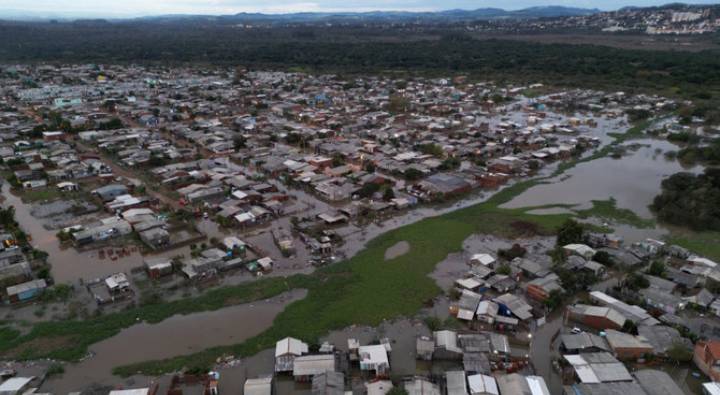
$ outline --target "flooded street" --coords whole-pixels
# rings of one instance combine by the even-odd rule
[[[542,376],[545,380],[551,394],[562,394],[562,381],[560,376],[551,363],[553,354],[555,350],[554,341],[554,336],[559,332],[563,325],[562,308],[550,315],[547,322],[533,333],[529,356],[536,374]]]
[[[641,217],[651,218],[652,216],[648,206],[659,192],[662,180],[675,173],[683,171],[700,172],[702,167],[683,168],[676,160],[669,160],[662,153],[677,150],[677,146],[662,140],[644,139],[632,142],[641,145],[637,150],[629,149],[627,154],[618,159],[607,157],[579,164],[556,178],[529,189],[502,206],[508,208],[518,208],[557,204],[565,204],[578,205],[578,208],[590,208],[592,200],[607,200],[614,197],[618,208],[630,209]]]
[[[143,261],[142,256],[138,251],[132,252],[128,255],[112,260],[108,258],[100,259],[97,251],[78,252],[75,248],[63,248],[56,236],[57,231],[46,230],[41,221],[31,215],[31,205],[25,203],[18,197],[12,194],[8,183],[2,184],[3,207],[13,206],[15,210],[15,217],[21,228],[32,237],[32,246],[48,253],[48,261],[51,265],[52,275],[57,283],[75,283],[78,279],[89,280],[119,272],[128,271],[135,267],[141,266]]]
[[[210,347],[240,343],[245,340],[259,334],[271,326],[274,319],[289,304],[305,297],[307,291],[295,290],[266,300],[224,308],[219,310],[171,317],[157,324],[140,323],[121,331],[118,335],[95,344],[89,348],[93,356],[79,363],[67,365],[63,374],[46,382],[42,388],[58,393],[66,393],[83,389],[91,383],[114,386],[123,383],[122,379],[111,374],[113,367],[144,361],[167,358],[201,351]],[[149,377],[133,379],[138,382],[149,382]]]

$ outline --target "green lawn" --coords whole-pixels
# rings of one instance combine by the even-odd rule
[[[53,200],[63,195],[57,188],[44,188],[42,189],[21,190],[18,194],[24,202],[34,203],[35,202],[47,200]]]

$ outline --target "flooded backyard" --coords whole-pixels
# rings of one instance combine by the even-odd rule
[[[216,311],[174,316],[156,324],[140,323],[121,331],[118,335],[90,346],[91,357],[79,363],[67,365],[63,374],[46,382],[43,387],[56,393],[65,393],[81,390],[91,383],[114,386],[125,382],[120,378],[111,374],[113,367],[144,361],[167,358],[201,351],[210,347],[240,343],[268,329],[277,315],[284,310],[286,306],[305,297],[306,291],[296,290],[269,299],[225,308]],[[131,379],[140,382],[150,382],[149,376]]]

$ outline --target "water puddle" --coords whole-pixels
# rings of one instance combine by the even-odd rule
[[[405,241],[401,241],[390,247],[385,251],[384,256],[385,261],[391,260],[400,256],[407,254],[410,250],[410,244]]]

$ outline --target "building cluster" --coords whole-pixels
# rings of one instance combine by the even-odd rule
[[[200,279],[229,267],[248,267],[254,272],[266,271],[270,263],[291,255],[320,265],[344,254],[345,237],[371,222],[406,213],[420,205],[470,196],[537,172],[557,161],[567,160],[598,144],[603,131],[623,124],[625,111],[642,105],[656,111],[675,104],[662,98],[587,91],[567,91],[529,99],[523,94],[543,89],[542,85],[500,86],[487,82],[470,82],[466,78],[397,80],[380,77],[359,77],[349,81],[330,75],[234,70],[156,69],[133,66],[3,66],[0,93],[0,154],[13,192],[32,205],[31,214],[48,229],[56,230],[61,241],[83,251],[138,241],[143,249],[163,253],[210,238],[213,244],[172,265],[174,274]],[[237,234],[249,253],[242,263],[219,242],[229,234]],[[193,216],[222,228],[213,234],[186,219]],[[272,244],[242,236],[248,232],[271,233]],[[99,258],[119,259],[115,249],[101,252]]]
[[[346,236],[368,229],[367,225],[453,199],[471,199],[510,182],[542,172],[610,140],[608,134],[627,127],[627,113],[644,112],[651,115],[677,106],[663,97],[579,90],[547,94],[542,85],[504,86],[457,77],[452,79],[359,77],[348,80],[331,75],[182,68],[144,68],[132,66],[37,66],[3,67],[0,78],[0,154],[8,191],[30,205],[32,219],[57,232],[57,240],[78,251],[98,251],[98,259],[118,260],[129,243],[147,253],[133,273],[110,272],[82,284],[99,306],[137,297],[138,270],[159,290],[173,276],[194,283],[220,275],[289,273],[334,260],[352,240]],[[284,338],[276,342],[273,373],[245,381],[244,394],[273,394],[278,380],[291,380],[316,394],[385,393],[400,385],[408,394],[550,395],[550,386],[569,394],[682,395],[668,374],[642,365],[649,360],[665,363],[686,354],[707,376],[720,381],[720,324],[720,265],[677,246],[650,239],[627,246],[615,235],[589,234],[580,242],[562,245],[550,252],[555,240],[520,240],[511,249],[494,251],[474,250],[466,257],[467,269],[451,284],[449,308],[453,329],[436,330],[417,337],[414,356],[417,363],[451,368],[399,378],[393,373],[394,339],[383,337],[365,345],[352,338],[345,344],[309,345],[309,339]],[[51,284],[43,257],[4,214],[6,228],[0,237],[0,278],[5,302],[23,304],[39,296]],[[547,327],[551,309],[563,306],[562,322],[540,356],[534,354],[535,334]],[[207,395],[216,395],[224,380],[215,372],[199,377],[173,380],[173,386],[193,383]],[[26,394],[38,379],[14,376],[0,383],[0,395]],[[113,395],[152,395],[163,391],[153,388],[109,392]],[[694,15],[675,15],[672,23],[696,22]],[[552,373],[540,377],[534,369],[550,366]],[[559,376],[560,386],[546,381],[550,374]],[[182,393],[178,386],[166,393]]]

